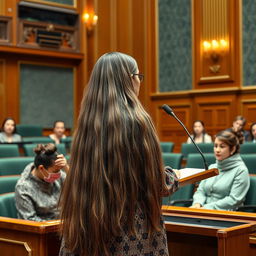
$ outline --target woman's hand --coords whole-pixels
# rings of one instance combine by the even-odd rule
[[[175,172],[175,173],[178,179],[181,177],[181,174],[179,170],[175,169],[172,170]]]
[[[200,203],[195,203],[195,204],[189,207],[189,208],[193,208],[198,209],[203,208]]]
[[[69,171],[69,167],[67,163],[67,161],[63,154],[59,154],[61,155],[57,155],[57,159],[55,161],[55,167],[56,165],[59,169],[63,169],[66,173],[67,172]]]

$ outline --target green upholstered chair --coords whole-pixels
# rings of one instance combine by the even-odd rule
[[[34,148],[38,145],[36,144],[32,143],[34,144],[25,144],[23,145],[24,151],[25,156],[31,156],[29,157],[35,156]]]
[[[175,169],[180,169],[181,167],[182,158],[182,154],[178,153],[162,153],[162,155],[163,161],[165,166],[169,166]]]
[[[240,153],[243,154],[256,154],[256,143],[249,142],[245,142],[245,143],[241,145],[240,149]]]
[[[161,149],[163,153],[169,153],[173,152],[174,147],[174,143],[172,142],[160,142]]]
[[[18,145],[14,144],[0,144],[0,157],[17,157],[21,154],[19,154],[19,149]]]
[[[34,161],[34,157],[15,157],[11,158],[0,158],[0,176],[7,175],[20,175],[21,173],[27,165],[28,164]]]
[[[50,137],[44,136],[40,136],[36,137],[27,137],[23,138],[23,141],[26,142],[36,144],[42,144],[55,143]]]
[[[241,154],[241,156],[243,160],[247,167],[250,174],[256,174],[256,154]]]
[[[188,154],[186,165],[186,168],[204,168],[204,165],[202,157],[199,153],[195,153],[197,154]],[[215,163],[216,161],[214,153],[205,153],[203,154],[205,158],[208,165]]]
[[[184,206],[191,206],[193,200],[192,199],[194,191],[194,185],[192,184],[190,184],[180,188],[173,194],[168,197],[163,197],[162,202],[163,205],[167,205]]]
[[[10,192],[14,192],[15,190],[15,188],[16,184],[20,177],[20,175],[9,175],[7,176],[0,176],[0,194],[8,193]]]
[[[194,153],[198,153],[198,152],[196,148],[193,143],[182,143],[181,149],[181,153],[182,153],[184,158],[187,158],[188,154]],[[197,145],[203,153],[213,153],[214,144],[212,143],[198,143]]]
[[[1,194],[0,197],[0,216],[4,217],[17,218],[17,212],[15,204],[15,193],[7,193],[5,194]]]
[[[17,133],[19,134],[23,137],[40,136],[42,136],[43,128],[41,126],[35,125],[18,124],[16,125]]]
[[[72,142],[73,138],[72,136],[69,136],[63,139],[61,139],[61,143],[64,143],[68,152],[70,152]]]
[[[38,145],[36,144],[26,144],[24,145],[23,145],[25,156],[35,156],[34,148]],[[57,152],[60,154],[66,155],[67,151],[66,153],[66,148],[64,143],[60,143],[62,144],[58,144],[56,145],[57,149]]]
[[[250,187],[246,195],[246,200],[245,198],[244,206],[241,206],[238,210],[238,211],[249,212],[256,212],[256,177],[255,175],[251,175],[250,178]]]
[[[58,144],[56,145],[57,149],[57,152],[60,154],[66,155],[67,154],[66,145],[63,143]]]

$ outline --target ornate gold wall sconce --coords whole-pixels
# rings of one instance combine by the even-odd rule
[[[213,39],[212,41],[203,41],[203,52],[205,57],[210,59],[211,63],[209,67],[209,68],[212,73],[216,74],[220,72],[221,66],[220,64],[221,58],[225,56],[228,50],[229,44],[228,46],[228,41],[224,39],[220,39],[220,40]]]
[[[98,20],[98,16],[96,14],[92,13],[87,13],[87,12],[83,14],[83,20],[86,26],[87,32],[87,33],[91,33],[97,24]]]

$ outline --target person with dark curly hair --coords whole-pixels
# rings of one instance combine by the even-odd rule
[[[55,145],[51,143],[45,145],[39,144],[37,146],[34,150],[36,154],[34,162],[27,165],[21,175],[21,177],[18,181],[15,188],[15,196],[16,206],[19,218],[28,220],[39,221],[44,221],[56,219],[59,217],[59,212],[57,207],[60,194],[68,169],[67,161],[63,155],[59,155],[56,150],[57,150]]]

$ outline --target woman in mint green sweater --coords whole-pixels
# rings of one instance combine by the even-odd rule
[[[248,170],[239,153],[240,145],[243,139],[241,134],[228,131],[222,131],[217,134],[214,143],[214,151],[216,159],[216,163],[211,165],[209,168],[218,168],[220,172],[219,175],[202,181],[199,186],[193,197],[193,201],[192,208],[200,208],[222,210],[235,210],[243,204],[247,192],[249,188],[249,175]]]

